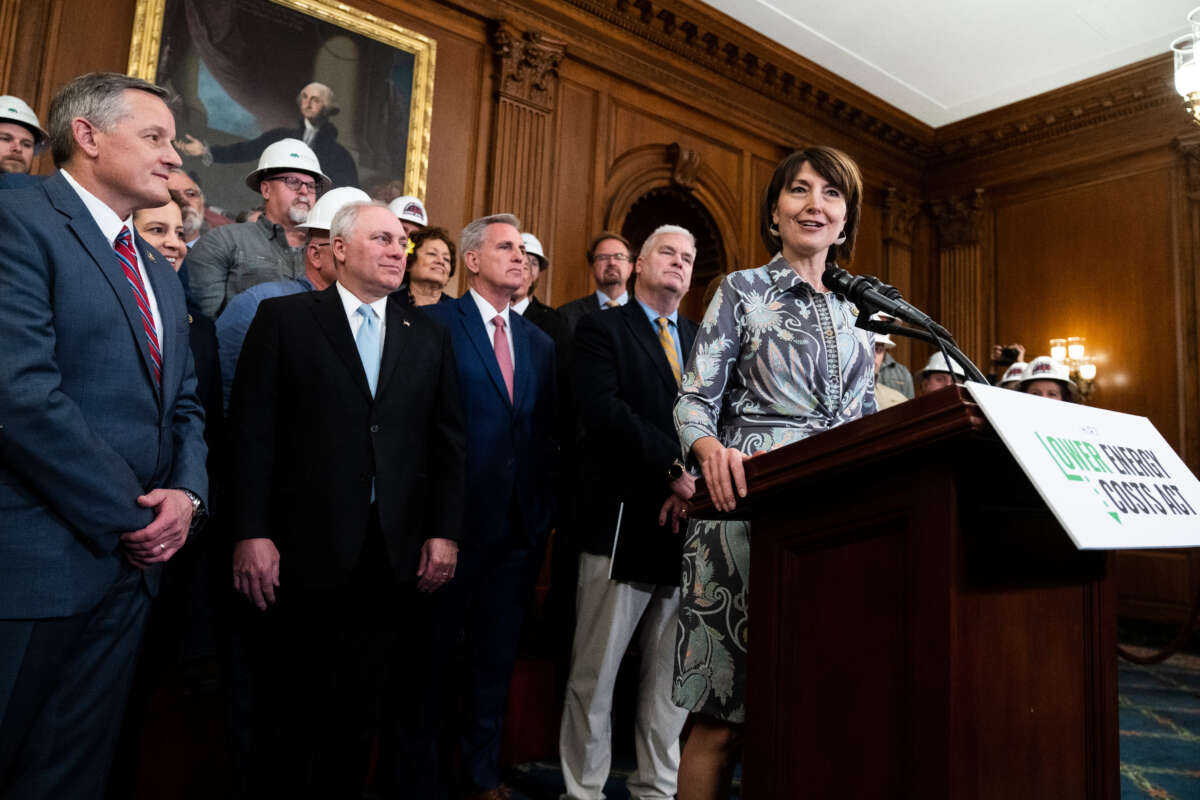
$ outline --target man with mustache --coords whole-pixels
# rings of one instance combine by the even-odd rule
[[[190,251],[201,236],[213,228],[229,224],[233,221],[215,209],[210,209],[206,204],[205,196],[202,189],[194,175],[179,168],[172,170],[168,178],[168,187],[172,193],[173,198],[178,198],[183,219],[184,229],[184,240]]]
[[[42,180],[42,176],[30,176],[34,156],[46,145],[48,138],[32,109],[21,98],[0,95],[0,189],[13,189],[26,187]]]
[[[256,221],[222,226],[202,236],[192,249],[187,260],[193,298],[203,314],[215,319],[236,294],[261,283],[299,277],[304,271],[303,253],[307,233],[298,227],[305,222],[320,189],[330,183],[313,151],[300,140],[287,138],[270,145],[262,153],[257,168],[247,176],[246,184],[263,196],[265,213]]]

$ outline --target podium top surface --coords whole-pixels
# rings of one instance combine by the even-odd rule
[[[883,460],[940,444],[962,436],[982,436],[998,439],[980,408],[962,386],[954,385],[752,458],[744,461],[750,499],[786,485],[818,474],[825,477],[850,467]],[[740,510],[727,515],[715,510],[701,478],[697,485],[697,493],[689,503],[689,516],[696,519],[739,518],[745,515]]]

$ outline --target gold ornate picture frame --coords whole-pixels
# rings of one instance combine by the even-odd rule
[[[301,88],[314,81],[333,87],[339,112],[329,119],[337,145],[324,142],[329,161],[343,161],[346,155],[354,161],[358,186],[365,188],[402,181],[405,193],[424,198],[427,179],[436,46],[433,39],[342,3],[325,0],[137,0],[128,73],[171,88],[182,100],[176,112],[178,135],[214,145],[200,157],[184,156],[184,168],[198,174],[209,202],[231,214],[256,201],[241,179],[256,165],[258,148],[252,147],[284,132],[299,138],[304,129],[297,104]]]

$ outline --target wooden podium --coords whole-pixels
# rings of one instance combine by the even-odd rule
[[[945,800],[1118,800],[1119,790],[1115,600],[1107,552],[1077,551],[964,389],[951,387],[748,461],[748,496],[732,516],[752,519],[748,710],[743,785],[747,800],[827,798]],[[691,506],[695,518],[720,518],[702,492]]]

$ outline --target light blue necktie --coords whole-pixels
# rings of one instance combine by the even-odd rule
[[[377,315],[372,307],[363,303],[355,312],[364,318],[356,337],[356,346],[365,371],[369,387],[374,397],[376,391],[380,364],[380,349],[379,326]]]

